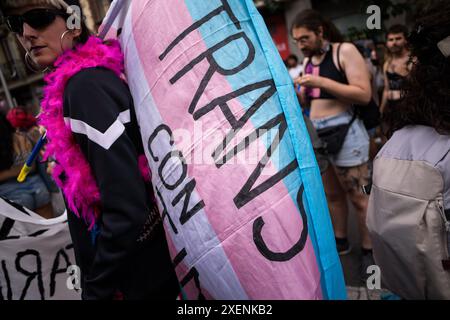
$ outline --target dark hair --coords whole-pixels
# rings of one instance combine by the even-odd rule
[[[83,13],[83,9],[79,1],[80,0],[65,0],[66,3],[70,6],[76,6],[80,8],[81,10],[81,33],[78,39],[76,39],[78,43],[83,44],[87,42],[89,38],[92,34],[85,22],[86,18]],[[60,9],[64,12],[67,11],[64,9]]]
[[[288,56],[286,60],[286,61],[290,59],[292,59],[296,61],[297,63],[298,61],[298,57],[294,54],[292,54]]]
[[[7,119],[3,113],[0,113],[0,170],[7,170],[12,167],[13,161],[13,137],[14,129]]]
[[[78,43],[85,44],[88,40],[89,38],[92,34],[90,30],[88,28],[84,20],[84,18],[81,22],[81,33],[78,39],[77,40]]]
[[[77,43],[83,44],[87,42],[89,38],[92,34],[85,22],[86,18],[83,13],[83,11],[81,11],[81,24],[80,22],[81,29],[81,33],[79,37],[76,40]],[[78,0],[66,0],[66,2],[70,5],[75,5],[81,8],[81,7]],[[65,10],[64,9],[60,9],[62,12],[66,14]],[[70,16],[67,15],[67,20]]]
[[[450,25],[450,1],[439,1],[425,10],[417,20],[415,28],[408,39],[413,65],[412,70],[407,78],[402,94],[404,100],[395,108],[388,108],[383,116],[386,127],[385,131],[388,137],[398,130],[408,125],[423,125],[432,127],[442,134],[450,134],[450,57],[445,57],[436,44],[449,35]]]
[[[362,56],[365,58],[367,57],[366,51],[367,52],[365,47],[363,47],[365,46],[359,43],[353,43],[354,45],[357,49],[361,55]]]
[[[386,34],[386,38],[391,34],[403,34],[405,38],[405,40],[408,36],[409,32],[407,27],[403,25],[399,24],[398,24],[391,26],[388,30]]]
[[[336,27],[331,21],[324,17],[318,12],[312,9],[308,9],[301,12],[297,15],[292,24],[291,29],[291,35],[294,28],[304,27],[318,34],[319,32],[319,28],[322,27],[323,29],[323,38],[331,42],[342,42],[344,41],[343,37],[339,31]]]

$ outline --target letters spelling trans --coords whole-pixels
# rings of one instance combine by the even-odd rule
[[[231,127],[225,138],[211,155],[218,170],[232,158],[249,147],[250,144],[258,140],[263,133],[271,129],[278,128],[276,136],[244,185],[237,191],[233,200],[236,207],[241,208],[285,178],[298,168],[298,162],[293,155],[291,161],[272,176],[257,186],[256,182],[286,133],[287,125],[284,113],[280,110],[270,119],[223,156],[223,151],[235,135],[269,99],[277,95],[275,84],[272,78],[260,79],[252,83],[220,97],[214,99],[204,106],[199,107],[200,100],[214,74],[229,76],[239,73],[254,62],[256,51],[254,45],[242,28],[240,23],[233,12],[227,0],[221,0],[222,5],[209,13],[194,23],[176,37],[162,53],[158,58],[162,62],[167,56],[182,40],[217,16],[225,14],[235,28],[235,32],[196,57],[169,79],[172,85],[176,83],[201,62],[208,61],[209,67],[194,94],[188,110],[195,122],[219,107]],[[167,125],[163,124],[156,128],[149,138],[148,143],[148,150],[153,160],[158,166],[158,174],[164,188],[172,191],[183,184],[181,191],[173,198],[171,203],[165,203],[161,195],[161,190],[155,190],[163,206],[162,219],[167,218],[172,230],[176,234],[180,233],[173,221],[173,208],[183,200],[183,207],[178,219],[183,227],[195,214],[205,207],[205,202],[201,199],[194,205],[189,206],[196,183],[195,179],[185,181],[187,177],[187,163],[181,151],[175,150],[170,152],[161,158],[155,154],[155,140],[168,139],[172,147],[174,143],[174,138],[171,130]],[[287,261],[291,259],[303,250],[308,236],[307,217],[302,201],[304,189],[303,185],[299,188],[297,199],[303,223],[303,229],[299,240],[286,252],[272,252],[267,246],[262,236],[262,229],[265,223],[262,217],[255,219],[253,227],[253,237],[256,247],[263,256],[272,261]],[[228,44],[239,40],[244,41],[248,49],[247,57],[236,67],[229,69],[221,66],[221,62],[214,57],[214,53],[224,49]],[[265,88],[263,92],[240,118],[236,118],[228,104],[232,100]],[[170,183],[164,179],[163,172],[168,162],[172,159],[181,162],[182,173],[175,183]],[[200,285],[198,272],[194,266],[180,282],[183,287],[193,279],[199,292],[198,299],[204,299]],[[182,249],[173,260],[176,267],[187,255],[186,249]],[[168,205],[172,206],[169,211]]]

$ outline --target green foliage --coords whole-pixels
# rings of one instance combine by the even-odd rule
[[[383,30],[370,30],[366,28],[362,29],[359,29],[353,26],[349,28],[348,29],[346,34],[345,32],[345,37],[347,41],[351,41],[352,42],[363,39],[367,39],[380,40],[383,38]]]
[[[448,0],[404,0],[401,2],[390,0],[361,0],[361,12],[365,12],[367,7],[371,5],[378,5],[381,11],[382,30],[378,30],[358,29],[354,27],[349,28],[346,34],[347,39],[351,41],[362,39],[375,39],[382,40],[386,29],[384,22],[390,18],[406,13],[410,15],[413,19],[421,14],[426,7],[436,2],[443,1],[450,1]]]
[[[273,0],[264,0],[265,6],[266,9],[271,12],[275,12],[281,9],[281,4],[280,3]]]
[[[381,16],[382,20],[386,20],[391,17],[395,17],[404,13],[409,12],[414,9],[416,1],[407,0],[402,2],[397,3],[391,0],[363,0],[361,3],[362,8],[366,8],[371,5],[376,5],[380,7],[381,11]]]
[[[401,2],[390,0],[361,0],[361,12],[365,12],[367,7],[371,5],[376,5],[381,9],[382,29],[380,30],[370,30],[366,28],[359,29],[355,27],[350,27],[345,35],[348,41],[353,41],[363,39],[367,39],[382,40],[386,29],[384,22],[390,18],[395,17],[404,13],[415,15],[420,14],[424,7],[434,2],[443,0],[404,0]]]

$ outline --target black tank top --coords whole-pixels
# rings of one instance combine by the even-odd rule
[[[305,68],[305,74],[310,74],[319,76],[327,78],[343,84],[349,84],[343,72],[337,68],[333,60],[333,51],[331,47],[330,47],[325,56],[323,60],[320,64],[316,65],[312,63],[311,58],[308,62]],[[324,90],[322,90],[319,88],[305,88],[305,92],[306,96],[311,100],[316,99],[338,99]],[[337,58],[339,64],[339,53],[341,44],[339,44],[337,48]]]
[[[388,80],[389,88],[391,90],[400,90],[403,88],[405,80],[406,77],[403,76],[395,72],[392,72],[386,71],[386,75]]]

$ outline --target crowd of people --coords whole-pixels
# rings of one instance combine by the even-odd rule
[[[355,208],[361,241],[361,280],[366,280],[368,266],[381,265],[386,286],[402,298],[450,298],[450,261],[449,250],[450,192],[450,6],[449,1],[439,1],[419,17],[412,32],[400,25],[392,26],[386,33],[386,54],[383,63],[376,53],[375,46],[368,48],[345,41],[339,30],[316,10],[301,11],[292,23],[291,35],[304,57],[302,64],[294,54],[287,59],[286,64],[302,107],[306,110],[305,117],[320,168],[334,231],[337,252],[343,256],[352,250],[348,237],[349,203]],[[33,63],[43,68],[51,67],[62,55],[71,54],[80,67],[61,65],[49,84],[44,99],[49,103],[42,119],[53,131],[49,132],[54,143],[47,146],[48,151],[61,155],[56,161],[55,178],[64,193],[77,262],[83,269],[82,287],[84,299],[111,299],[124,294],[130,298],[166,297],[175,298],[179,289],[171,263],[161,221],[152,197],[151,183],[140,168],[143,148],[130,92],[116,70],[117,61],[86,61],[86,55],[70,50],[76,45],[90,46],[106,56],[113,56],[117,48],[91,38],[84,23],[80,29],[66,30],[66,9],[56,1],[33,1],[21,2],[2,0],[0,5],[7,18],[8,27],[15,33],[26,51],[32,53]],[[51,201],[52,189],[42,159],[34,164],[26,183],[18,184],[16,177],[40,136],[35,119],[21,111],[13,110],[7,116],[0,113],[0,196],[19,203],[48,219],[55,216]],[[67,132],[63,122],[74,118],[95,128],[102,128],[126,111],[130,119],[107,147],[86,132]],[[116,170],[126,172],[133,178],[117,182]],[[96,100],[96,114],[85,108]],[[119,194],[108,185],[123,185]],[[64,4],[79,5],[78,1],[70,0]],[[82,68],[85,64],[98,68]]]
[[[43,217],[49,219],[54,217],[54,212],[51,200],[51,192],[54,191],[54,187],[46,172],[45,165],[38,161],[34,162],[27,180],[22,183],[17,182],[17,178],[23,166],[30,155],[34,146],[38,141],[41,135],[39,129],[36,124],[36,120],[32,115],[21,108],[11,109],[7,114],[0,113],[0,196],[24,206],[34,211]]]
[[[415,29],[410,33],[404,25],[395,25],[388,29],[386,35],[384,64],[380,62],[373,47],[369,54],[360,45],[345,42],[336,27],[318,12],[311,10],[302,11],[293,22],[291,35],[304,57],[302,68],[295,67],[295,57],[290,57],[286,64],[293,79],[301,106],[310,109],[309,116],[316,132],[325,145],[326,156],[330,164],[322,177],[334,229],[337,250],[340,255],[348,254],[352,249],[348,240],[348,200],[356,210],[361,241],[361,281],[366,280],[368,267],[375,264],[381,267],[386,286],[401,297],[411,299],[450,298],[448,235],[450,199],[450,153],[449,118],[450,102],[448,69],[450,65],[448,50],[450,23],[450,7],[448,2],[437,2],[418,18]],[[380,112],[369,112],[375,108]]]

